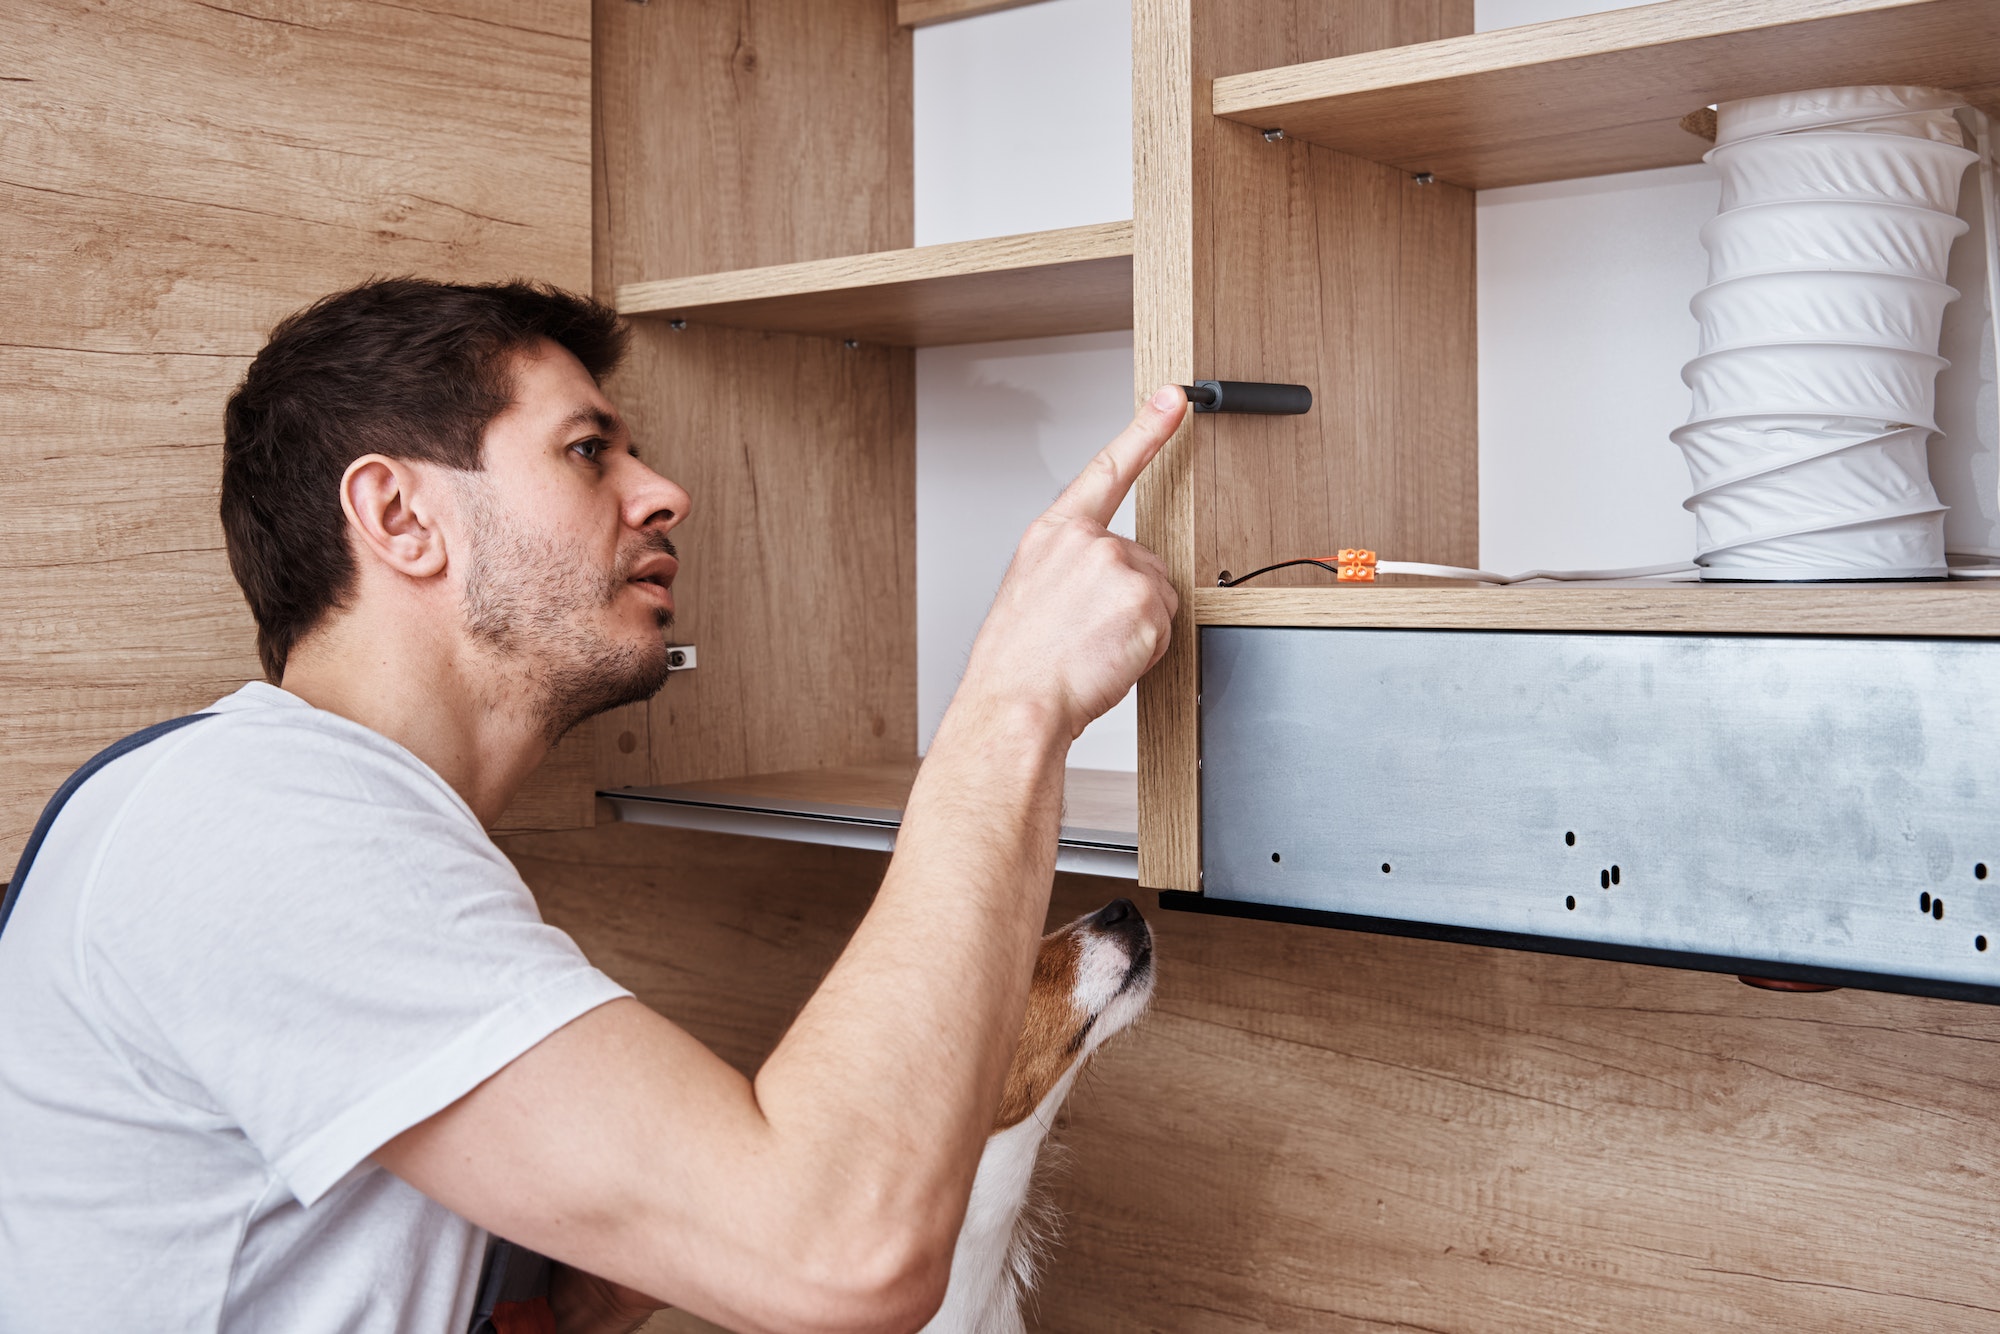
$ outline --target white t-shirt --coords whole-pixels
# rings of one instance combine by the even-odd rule
[[[531,893],[458,795],[403,746],[261,682],[213,705],[215,714],[119,758],[83,785],[52,828],[0,940],[0,1332],[236,1331],[461,1334],[468,1324],[486,1234],[367,1160],[382,1143],[451,1103],[566,1022],[626,992],[588,963],[568,936],[542,922]]]

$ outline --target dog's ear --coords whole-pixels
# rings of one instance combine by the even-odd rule
[[[1022,1122],[1056,1086],[1071,1065],[1091,1020],[1076,999],[1081,942],[1074,923],[1044,937],[1036,960],[1023,1028],[1007,1077],[994,1128],[996,1133]]]

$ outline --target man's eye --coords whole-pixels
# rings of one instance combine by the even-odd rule
[[[572,451],[578,452],[586,461],[595,461],[608,446],[606,441],[594,437],[576,442],[570,447]]]

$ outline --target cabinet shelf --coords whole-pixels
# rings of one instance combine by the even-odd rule
[[[1194,619],[1201,625],[1537,631],[1894,636],[1973,638],[2000,637],[2000,588],[1983,583],[1955,583],[1764,586],[1636,583],[1607,586],[1402,586],[1248,589],[1196,589],[1193,600]]]
[[[625,821],[825,845],[884,850],[891,848],[920,762],[908,760],[756,775],[663,786],[618,788],[601,792]],[[1074,767],[1066,774],[1065,821],[1059,836],[1057,870],[1135,879],[1137,864],[1137,811],[1136,774]]]
[[[1680,127],[1683,116],[1719,101],[1796,89],[1862,83],[1914,84],[1955,89],[1989,111],[2000,111],[2000,4],[1979,0],[1673,0],[1656,4],[1217,78],[1212,103],[1215,115],[1442,180],[1474,190],[1698,162],[1709,142]]]
[[[696,324],[847,338],[896,346],[929,346],[1120,330],[1132,327],[1132,223],[1118,222],[624,285],[616,290],[619,313],[677,318]]]

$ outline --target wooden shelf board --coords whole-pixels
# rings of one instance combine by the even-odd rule
[[[616,305],[621,314],[682,318],[692,323],[847,338],[898,346],[928,346],[1119,330],[1132,327],[1132,224],[1120,222],[626,285],[617,288]]]
[[[745,776],[670,785],[613,789],[600,793],[617,807],[620,819],[840,846],[887,848],[891,844],[920,764],[915,759]],[[1074,767],[1066,775],[1065,808],[1058,867],[1087,873],[1131,876],[1136,873],[1137,823],[1136,774]]]
[[[919,27],[1043,2],[1043,0],[897,0],[897,23],[904,27]]]
[[[1679,127],[1682,116],[1712,103],[1755,95],[1845,84],[1914,84],[1955,89],[1988,111],[2000,111],[2000,2],[1981,0],[1673,0],[1649,5],[1220,78],[1213,83],[1214,114],[1410,171],[1478,189],[1698,162],[1709,143]]]
[[[1609,586],[1425,587],[1403,586],[1194,590],[1193,609],[1197,625],[1221,625],[1709,634],[1790,634],[2000,638],[2000,588],[1983,582],[1880,585],[1820,585],[1624,584]]]

